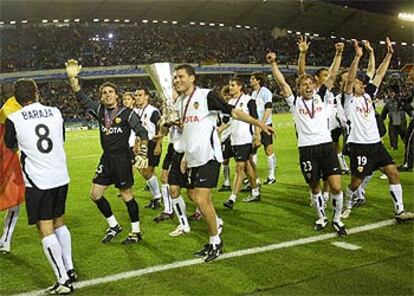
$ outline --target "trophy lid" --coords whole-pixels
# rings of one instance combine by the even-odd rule
[[[159,96],[164,100],[168,102],[172,102],[173,98],[173,77],[174,69],[173,64],[169,63],[153,63],[155,64],[146,65],[145,68],[155,87]]]

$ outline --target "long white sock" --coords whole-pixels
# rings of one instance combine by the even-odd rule
[[[62,256],[62,252],[61,247],[56,235],[52,234],[42,239],[42,243],[44,252],[48,260],[59,283],[64,284],[68,280],[68,276],[63,262]]]
[[[72,269],[73,269],[72,252],[71,243],[71,235],[66,225],[64,225],[56,229],[55,228],[55,233],[61,247],[62,253],[63,262],[67,272]]]
[[[341,152],[339,153],[337,153],[337,157],[341,170],[348,170],[348,168],[344,158]]]
[[[343,205],[343,193],[342,191],[338,194],[332,194],[332,202],[334,214],[333,217],[333,221],[335,222],[339,222],[341,218],[342,211]]]
[[[353,197],[356,192],[357,191],[353,191],[348,187],[346,187],[345,195],[346,199],[346,206],[348,209],[352,209],[352,201]]]
[[[219,235],[215,235],[217,236],[210,236],[209,243],[215,245],[219,245],[221,243],[221,239]]]
[[[179,198],[173,199],[172,199],[174,211],[178,219],[180,224],[183,228],[186,231],[190,231],[190,228],[186,214],[186,206],[185,202],[182,197],[182,196],[177,197]]]
[[[373,174],[365,176],[360,186],[361,186],[362,189],[365,190],[368,184],[372,178],[373,176]]]
[[[237,198],[237,195],[232,192],[232,193],[229,198],[229,200],[233,200],[231,201],[235,202]]]
[[[154,199],[160,199],[162,196],[160,191],[157,177],[154,175],[149,179],[148,178],[147,183],[149,187],[150,191],[153,196]]]
[[[256,188],[252,188],[252,196],[256,197],[260,195],[259,187],[257,186]]]
[[[135,221],[137,222],[131,222],[131,232],[135,233],[139,233],[140,231],[140,221]]]
[[[172,214],[173,212],[172,201],[171,197],[169,193],[169,185],[167,184],[162,184],[161,189],[162,196],[163,200],[164,208],[164,212],[168,214]]]
[[[230,186],[230,169],[229,165],[223,165],[223,170],[224,182],[224,186]]]
[[[271,155],[267,157],[268,165],[268,178],[271,179],[275,179],[275,170],[276,158],[274,154]]]
[[[398,214],[404,211],[403,198],[403,193],[401,184],[395,184],[397,185],[390,184],[389,187],[390,193],[392,197],[394,204],[395,213]]]
[[[326,216],[324,210],[324,201],[321,193],[316,193],[318,194],[312,194],[313,204],[314,207],[316,211],[317,215],[319,219],[326,219]]]
[[[7,213],[4,220],[4,226],[3,233],[0,239],[0,245],[2,245],[7,248],[10,249],[11,245],[11,241],[14,230],[19,216],[20,207],[19,205],[14,207],[7,210]]]
[[[253,155],[252,158],[253,163],[257,166],[258,158],[258,157],[257,153]]]
[[[111,216],[107,218],[106,217],[107,223],[108,223],[110,227],[114,227],[118,225],[118,223],[114,215]]]

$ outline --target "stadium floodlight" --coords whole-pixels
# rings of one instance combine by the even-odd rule
[[[333,35],[329,36],[332,38],[330,39],[336,39],[337,37]]]
[[[109,22],[110,20],[106,18],[107,19],[102,20],[105,22]]]
[[[16,24],[16,21],[13,20],[13,21],[8,22],[13,25]]]
[[[78,18],[74,19],[75,24],[76,23],[79,23],[81,21],[79,20],[81,19]]]
[[[164,24],[168,24],[168,21],[167,20],[163,20],[162,23]]]
[[[172,22],[173,26],[174,25],[178,24],[178,21],[174,20]]]
[[[386,43],[385,41],[380,41],[379,43],[383,45],[387,44]]]
[[[201,27],[202,26],[205,26],[205,22],[200,22]]]
[[[250,29],[251,27],[247,25],[243,26],[247,29]]]
[[[129,23],[131,21],[128,19],[124,19],[124,23]]]
[[[27,24],[28,22],[28,20],[22,20],[21,23],[23,24]]]
[[[407,42],[401,42],[401,45],[406,46],[407,46]]]
[[[396,43],[397,42],[393,41],[392,40],[391,45],[396,45]]]
[[[315,33],[312,35],[315,37],[319,37],[319,34]]]
[[[71,21],[68,19],[64,19],[64,23],[69,23]]]
[[[301,32],[297,31],[296,34],[297,35],[301,35]]]
[[[243,26],[239,25],[236,25],[237,28],[241,28]]]
[[[112,39],[114,35],[112,34],[114,33],[109,33],[108,36],[109,39]]]
[[[156,24],[157,22],[158,24],[158,20],[152,20],[152,23]]]
[[[149,21],[145,19],[141,21],[143,22],[141,23],[145,23],[145,24],[149,22]]]
[[[60,21],[58,19],[54,19],[53,22],[54,23],[58,23]]]
[[[220,27],[224,27],[224,24],[222,23],[219,24]]]
[[[192,22],[191,20],[190,25],[195,25],[196,24],[193,20]]]
[[[291,30],[287,30],[287,33],[290,34],[293,32]]]
[[[100,19],[97,18],[93,19],[93,22],[99,22],[99,20]]]
[[[4,25],[4,21],[0,21],[0,25]]]
[[[210,26],[214,27],[215,25],[215,23],[209,23],[209,27]]]
[[[119,23],[120,21],[120,19],[114,19],[115,24],[116,23]]]
[[[305,32],[305,36],[310,36],[310,33]]]
[[[43,19],[42,22],[43,23],[48,23],[48,20],[47,19]]]
[[[398,16],[399,19],[406,21],[414,22],[414,13],[399,13]]]

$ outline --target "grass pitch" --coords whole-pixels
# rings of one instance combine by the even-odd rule
[[[344,239],[338,238],[256,254],[226,259],[207,264],[201,264],[158,272],[137,277],[75,290],[75,295],[235,295],[414,295],[414,224],[387,226],[379,229],[350,235]],[[192,233],[174,239],[167,234],[177,226],[176,220],[156,224],[151,220],[160,212],[143,207],[151,198],[150,192],[141,191],[145,184],[141,176],[136,175],[134,193],[140,205],[141,226],[144,240],[138,245],[124,246],[120,243],[130,229],[126,207],[112,187],[106,195],[119,222],[124,226],[124,230],[117,239],[107,245],[100,243],[107,225],[89,196],[90,183],[101,153],[98,131],[67,132],[66,148],[71,180],[66,212],[66,222],[71,231],[74,261],[80,281],[84,281],[129,271],[191,259],[192,253],[200,248],[208,240],[205,223],[201,221],[192,223]],[[277,136],[273,147],[277,156],[277,184],[261,187],[262,202],[247,204],[240,201],[247,194],[240,194],[233,211],[225,209],[222,204],[228,197],[228,193],[214,193],[214,202],[218,213],[224,220],[223,238],[226,253],[256,247],[264,246],[334,232],[330,226],[319,234],[312,229],[316,219],[314,211],[309,205],[309,195],[307,187],[300,172],[295,134],[290,114],[274,115]],[[43,253],[36,229],[28,226],[24,206],[12,241],[12,253],[0,256],[0,295],[8,295],[42,289],[52,284],[56,280]],[[353,212],[350,218],[344,221],[348,229],[393,218],[393,205],[388,192],[388,182],[379,179],[378,171],[367,187],[367,203]],[[414,182],[413,173],[401,173],[406,210],[414,210]],[[259,175],[263,181],[267,175],[267,162],[262,149],[259,149]],[[332,241],[343,241],[360,246],[359,250],[351,251],[331,245]],[[400,151],[390,151],[399,165],[402,160],[403,146],[400,142]],[[195,208],[189,201],[186,209],[190,215]],[[342,187],[349,183],[349,176],[344,176]],[[330,218],[332,213],[330,209],[326,211]],[[388,139],[384,141],[389,148]]]

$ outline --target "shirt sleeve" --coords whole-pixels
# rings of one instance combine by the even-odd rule
[[[92,114],[96,115],[100,104],[87,95],[81,90],[82,91],[80,91],[76,93],[76,97],[88,112]]]
[[[138,137],[142,140],[148,140],[148,134],[146,130],[142,125],[138,115],[133,111],[131,109],[130,117],[129,115],[128,123],[131,128],[135,133],[137,137]]]
[[[290,97],[285,98],[286,103],[288,104],[290,108],[292,108],[294,100],[295,100],[295,96],[293,94],[289,96]]]
[[[159,111],[157,110],[153,112],[151,116],[150,121],[155,125],[156,129],[156,133],[158,133],[159,130],[158,123],[161,117]]]
[[[18,144],[17,140],[15,127],[13,122],[9,119],[8,118],[6,119],[5,128],[4,141],[7,148],[11,149],[15,149],[18,148]]]
[[[327,101],[329,94],[330,93],[325,85],[322,85],[319,89],[317,93],[318,93],[318,94],[322,100],[322,101],[327,102]]]
[[[213,90],[208,93],[207,97],[208,109],[211,111],[220,111],[225,114],[231,114],[233,107],[223,100],[217,91]]]
[[[252,100],[249,100],[248,104],[247,104],[249,112],[249,115],[257,119],[258,117],[256,102],[254,99],[250,99]]]
[[[271,91],[266,89],[266,90],[264,94],[264,105],[265,109],[272,109],[273,105],[272,106],[273,99],[273,95]]]

